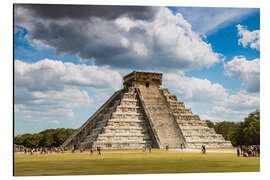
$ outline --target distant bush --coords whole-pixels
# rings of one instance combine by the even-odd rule
[[[30,134],[26,134],[15,136],[14,141],[14,143],[18,145],[22,145],[26,147],[32,148],[41,147],[57,147],[61,145],[64,141],[76,131],[76,129],[67,129],[61,128],[59,129],[48,129],[38,133]]]
[[[248,115],[249,116],[244,119],[244,122],[227,122],[229,121],[218,122],[214,123],[209,120],[206,120],[208,126],[215,129],[216,132],[223,135],[223,136],[226,140],[230,140],[234,146],[239,145],[259,145],[260,143],[260,110],[256,110]]]

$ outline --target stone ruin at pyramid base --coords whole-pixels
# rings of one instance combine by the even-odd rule
[[[70,148],[74,146],[77,148],[83,148],[88,149],[93,146],[99,146],[103,149],[141,149],[150,145],[154,148],[165,148],[167,145],[170,148],[200,148],[203,144],[207,147],[221,148],[232,147],[231,142],[225,140],[221,134],[217,134],[213,128],[209,128],[205,121],[201,121],[198,115],[193,114],[191,110],[185,107],[184,103],[178,101],[176,96],[170,93],[167,88],[162,88],[162,74],[158,73],[142,72],[132,72],[124,77],[124,88],[114,93],[87,121],[72,135],[62,144],[62,147]]]

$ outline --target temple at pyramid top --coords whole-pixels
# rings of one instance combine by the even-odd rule
[[[156,87],[161,88],[162,86],[162,73],[148,72],[139,72],[133,71],[133,72],[125,76],[124,77],[124,83],[123,83],[125,88],[132,87]]]

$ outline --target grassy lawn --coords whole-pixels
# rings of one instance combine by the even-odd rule
[[[38,154],[34,155],[15,154],[14,161],[14,168],[15,176],[36,176],[59,175],[86,175],[109,174],[147,174],[170,173],[193,173],[216,172],[258,172],[260,169],[260,159],[257,157],[251,157],[247,158],[241,157],[236,157],[236,154],[228,153],[208,153],[204,155],[199,153],[193,153],[170,151],[158,150],[154,149],[151,154],[147,153],[143,153],[139,150],[105,151],[100,155],[95,154],[91,156],[89,152],[82,153],[78,152],[74,154],[67,152],[63,154],[54,154],[42,155]]]

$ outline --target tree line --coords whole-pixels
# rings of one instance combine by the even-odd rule
[[[236,146],[239,145],[260,145],[260,111],[256,110],[248,115],[243,122],[230,122],[226,121],[220,122],[211,122],[210,120],[206,120],[207,124],[210,128],[214,128],[217,133],[222,134],[225,139],[231,141],[232,145]],[[26,147],[32,148],[41,147],[58,147],[70,136],[77,130],[75,129],[66,129],[62,128],[60,129],[48,129],[38,133],[30,134],[26,134],[15,136],[14,143],[18,145],[22,145]]]
[[[210,128],[214,128],[215,130],[218,134],[222,134],[223,136],[226,140],[230,140],[233,146],[242,145],[259,145],[260,143],[260,110],[255,110],[257,111],[252,112],[245,118],[243,122],[230,122],[226,121],[220,122],[216,122],[214,123],[209,120],[206,120],[207,124]]]
[[[17,135],[14,139],[14,143],[18,145],[22,145],[29,148],[46,147],[58,147],[70,136],[77,130],[75,129],[68,129],[61,128],[57,129],[48,129],[38,133],[30,134]]]

